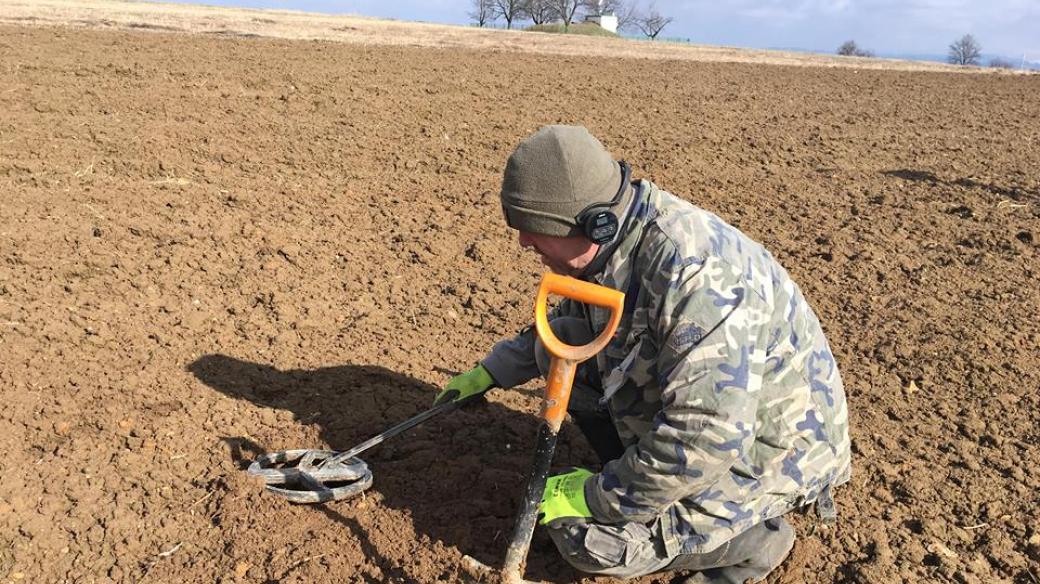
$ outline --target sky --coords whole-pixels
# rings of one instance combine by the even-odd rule
[[[661,37],[687,39],[692,43],[755,48],[787,48],[832,53],[844,41],[852,39],[860,46],[882,56],[925,54],[945,55],[951,42],[967,33],[972,34],[982,47],[984,55],[996,55],[1040,61],[1040,0],[730,0],[637,0],[644,8],[653,1],[658,12],[674,18]],[[174,0],[212,5],[286,9],[369,16],[451,24],[467,24],[473,0],[198,0]]]

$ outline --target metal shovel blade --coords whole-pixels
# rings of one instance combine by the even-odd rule
[[[260,457],[251,464],[247,472],[252,476],[263,478],[268,491],[279,495],[295,503],[312,504],[345,499],[356,495],[371,486],[373,479],[371,472],[363,461],[356,457],[338,460],[339,451],[300,449],[270,453]]]

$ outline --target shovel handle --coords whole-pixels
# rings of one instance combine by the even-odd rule
[[[606,346],[615,333],[623,312],[624,294],[615,290],[569,277],[548,273],[543,276],[535,304],[535,325],[539,338],[551,357],[551,362],[541,416],[554,431],[558,431],[565,417],[574,378],[578,364],[594,356]],[[579,346],[569,345],[559,340],[553,332],[547,317],[547,299],[550,294],[556,294],[576,301],[610,309],[610,318],[604,330],[590,343]]]
[[[541,413],[542,423],[540,427],[533,466],[517,516],[511,541],[507,549],[502,575],[504,584],[521,584],[523,569],[537,517],[538,507],[546,482],[561,425],[565,416],[578,364],[592,357],[606,346],[615,333],[621,318],[625,294],[615,290],[560,275],[545,274],[538,291],[535,308],[535,325],[539,338],[552,358]],[[554,335],[548,321],[546,305],[548,296],[552,293],[577,301],[609,309],[611,313],[607,326],[592,342],[581,346],[574,346],[563,343]]]
[[[621,319],[625,295],[619,291],[573,278],[550,273],[545,273],[538,290],[535,306],[535,326],[540,339],[552,357],[566,359],[579,363],[595,355],[605,347],[614,334]],[[549,324],[547,313],[547,299],[551,293],[580,302],[610,309],[611,315],[608,324],[596,339],[586,345],[574,346],[564,343],[555,336]]]

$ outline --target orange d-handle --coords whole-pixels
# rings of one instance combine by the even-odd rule
[[[595,284],[556,274],[548,273],[542,277],[535,304],[535,327],[540,340],[552,358],[548,376],[541,416],[554,432],[558,432],[566,413],[574,378],[578,365],[603,350],[613,336],[621,319],[624,301],[624,293]],[[547,301],[550,294],[601,307],[610,310],[610,318],[604,330],[590,343],[580,346],[569,345],[559,340],[553,332],[547,317]]]

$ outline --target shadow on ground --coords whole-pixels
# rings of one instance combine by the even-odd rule
[[[1003,197],[1015,202],[1040,202],[1040,192],[1036,192],[1015,186],[1007,187],[982,182],[969,178],[962,178],[954,180],[945,180],[928,171],[904,169],[882,171],[883,175],[909,181],[927,183],[933,186],[940,185],[983,190],[992,194]]]
[[[492,566],[500,566],[511,533],[514,516],[533,456],[537,418],[482,399],[470,406],[436,417],[361,454],[376,478],[370,490],[382,494],[382,504],[410,515],[415,530]],[[298,422],[319,426],[322,440],[336,450],[344,450],[429,408],[438,388],[379,366],[343,366],[287,371],[222,355],[205,355],[189,365],[188,370],[209,387],[232,397],[248,400],[260,406],[290,411]],[[528,577],[561,582],[581,579],[561,558],[545,535],[537,531],[528,565]],[[575,428],[564,428],[556,458],[558,465],[591,464],[596,459]],[[225,438],[237,466],[243,469],[266,450],[244,437]],[[315,505],[314,510],[344,525],[360,539],[363,548],[372,548],[364,529],[357,521],[326,505]]]

